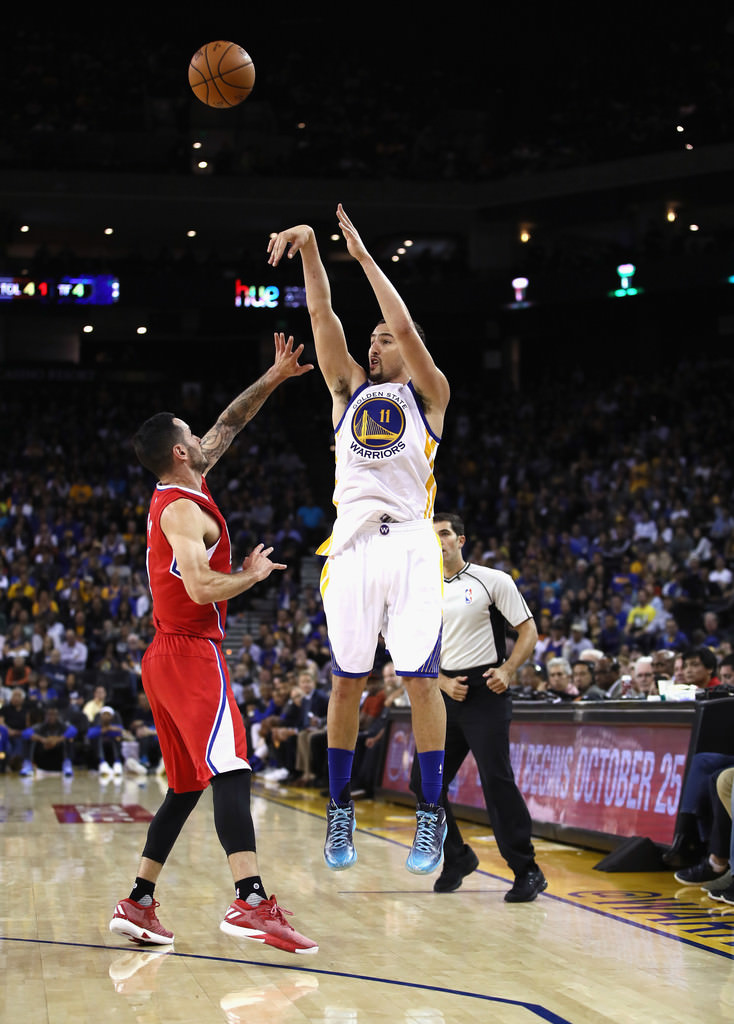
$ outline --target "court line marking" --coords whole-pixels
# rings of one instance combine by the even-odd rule
[[[682,935],[675,935],[651,925],[640,922],[591,906],[546,891],[540,894],[538,899],[549,899],[624,924],[669,940],[682,943],[705,952],[717,955],[729,960],[734,960],[734,953],[714,948]],[[310,809],[297,807],[282,799],[277,799],[269,794],[256,793],[269,802],[290,810],[323,820],[323,816]],[[377,833],[368,829],[357,826],[355,831],[377,840],[407,849],[407,843]],[[433,896],[432,891],[414,890],[345,891],[340,895],[365,894],[376,894],[388,892],[395,894],[404,892],[413,895]],[[475,873],[508,885],[512,885],[512,880],[477,868]],[[661,898],[666,898],[664,894],[660,893]],[[629,891],[623,889],[618,892]],[[612,893],[616,890],[608,890]]]
[[[298,973],[374,983],[406,988],[420,991],[479,1000],[502,1005],[516,1006],[551,1024],[573,1024],[569,1020],[538,1004],[508,998],[408,981],[323,969],[294,966],[287,964],[273,964],[269,962],[201,954],[182,953],[171,950],[166,956],[187,959],[255,967],[268,967],[281,971],[298,971]],[[165,952],[159,947],[134,948],[126,947],[113,947],[100,944],[63,941],[34,938],[24,938],[0,935],[0,942],[11,942],[60,947],[99,950],[116,954],[122,951],[146,953],[151,952]]]

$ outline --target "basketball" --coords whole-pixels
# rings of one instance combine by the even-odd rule
[[[251,57],[243,48],[231,42],[219,40],[204,45],[191,58],[188,73],[189,83],[196,97],[207,106],[218,108],[226,108],[236,106],[246,99],[253,87],[255,79],[255,68]]]

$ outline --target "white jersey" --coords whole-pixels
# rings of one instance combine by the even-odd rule
[[[443,627],[441,659],[441,671],[456,672],[481,666],[502,664],[506,660],[505,621],[513,628],[532,617],[529,608],[509,573],[467,562],[462,569],[452,577],[444,580]]]
[[[393,522],[402,523],[432,518],[436,489],[433,467],[440,439],[429,428],[411,382],[376,384],[365,383],[354,394],[335,431],[336,480],[333,499],[338,512],[331,539],[319,548],[318,554],[334,555],[343,549],[360,527],[369,522]]]

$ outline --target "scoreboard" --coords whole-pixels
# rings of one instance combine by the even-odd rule
[[[118,302],[120,293],[119,280],[111,275],[79,275],[77,276],[40,277],[22,276],[0,276],[0,302],[60,305],[111,305]]]

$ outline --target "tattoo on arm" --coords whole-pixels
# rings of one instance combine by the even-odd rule
[[[238,433],[257,413],[273,390],[273,385],[269,386],[265,379],[261,377],[232,401],[219,416],[215,424],[202,439],[201,446],[209,467],[216,462],[228,448]]]

